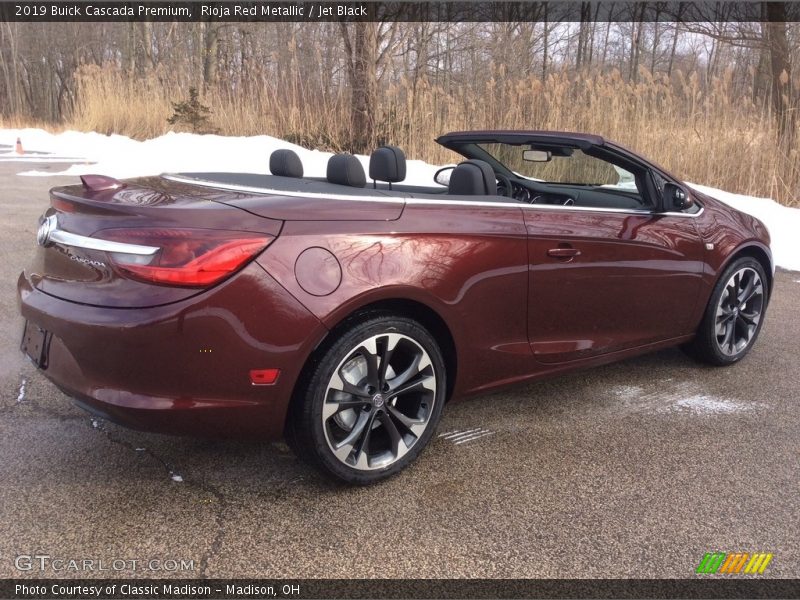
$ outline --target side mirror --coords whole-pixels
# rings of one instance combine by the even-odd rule
[[[449,184],[452,173],[455,168],[454,166],[448,166],[440,169],[434,174],[434,181],[438,184],[446,187],[450,185]]]
[[[682,211],[692,207],[694,205],[694,201],[690,194],[683,188],[673,183],[665,183],[662,198],[662,207],[665,212],[676,211]]]
[[[552,154],[550,151],[529,149],[531,150],[523,150],[523,160],[530,162],[549,162],[552,158]]]

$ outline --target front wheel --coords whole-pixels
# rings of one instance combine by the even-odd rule
[[[738,361],[746,355],[755,343],[761,328],[768,301],[768,291],[766,274],[758,261],[750,257],[743,257],[733,262],[724,272],[716,284],[695,340],[687,348],[692,355],[705,362],[719,366],[728,365]]]
[[[290,444],[301,457],[328,475],[352,484],[368,484],[395,474],[414,460],[429,441],[437,424],[444,404],[446,381],[444,362],[437,344],[428,331],[415,321],[406,318],[381,315],[369,318],[351,326],[331,345],[325,349],[308,370],[295,398],[287,430]]]

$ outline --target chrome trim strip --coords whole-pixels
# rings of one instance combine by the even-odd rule
[[[601,208],[577,206],[571,205],[569,206],[559,205],[537,204],[529,205],[523,204],[522,208],[550,210],[578,211],[579,212],[596,212],[626,214],[644,216],[663,216],[697,218],[704,212],[704,207],[701,206],[700,210],[696,213],[662,212],[657,212],[650,210],[620,209],[614,208]]]
[[[48,243],[54,243],[77,248],[110,252],[146,256],[155,254],[160,248],[156,247],[124,243],[88,237],[64,231],[57,228],[50,231],[48,238]]]
[[[533,204],[526,207],[533,209],[552,210],[561,210],[571,212],[599,212],[625,214],[644,216],[659,214],[664,213],[656,213],[650,210],[623,209],[619,208],[604,208],[588,207],[571,205]]]
[[[226,184],[165,173],[160,176],[166,180],[216,189],[264,194],[272,194],[277,196],[370,202],[376,201],[400,204],[433,206],[444,205],[515,208],[539,210],[556,210],[611,213],[638,215],[669,216],[695,218],[700,216],[704,210],[703,206],[696,214],[687,213],[667,212],[660,213],[648,210],[605,208],[540,204],[531,204],[516,202],[491,202],[437,199],[407,198],[397,198],[386,196],[350,196],[346,195],[305,192],[286,191],[235,184]]]
[[[410,205],[418,205],[433,206],[444,205],[467,206],[490,207],[516,208],[521,209],[531,206],[524,203],[520,203],[481,201],[447,200],[439,200],[415,198],[407,198],[406,203]]]
[[[377,201],[395,203],[405,203],[404,199],[385,196],[355,196],[309,192],[286,191],[235,184],[228,184],[170,174],[162,174],[161,177],[170,181],[224,190],[237,191],[290,197],[313,198],[332,200],[363,201]]]
[[[703,214],[704,210],[704,206],[697,204],[700,206],[700,210],[695,213],[685,213],[673,212],[655,213],[658,214],[669,216],[681,217],[696,218]]]

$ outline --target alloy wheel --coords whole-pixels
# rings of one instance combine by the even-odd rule
[[[373,470],[387,467],[402,458],[419,440],[428,427],[436,399],[437,375],[428,352],[412,338],[397,332],[371,336],[349,351],[335,369],[327,385],[322,410],[322,424],[328,446],[339,461],[352,468],[360,470]]]
[[[750,267],[746,267],[734,272],[726,284],[717,306],[715,324],[715,336],[717,345],[720,351],[727,356],[735,356],[748,347],[757,332],[764,306],[764,290],[762,280],[756,270]]]

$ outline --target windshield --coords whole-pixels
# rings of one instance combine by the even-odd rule
[[[636,189],[635,176],[624,169],[605,160],[588,155],[576,148],[560,147],[541,148],[527,145],[514,145],[499,143],[479,143],[478,146],[511,171],[522,177],[549,183],[601,186],[611,186],[626,189]]]

